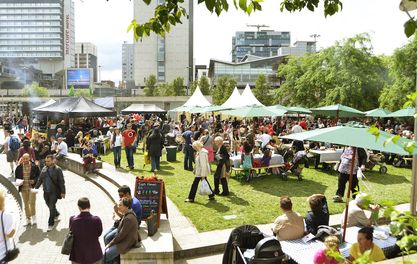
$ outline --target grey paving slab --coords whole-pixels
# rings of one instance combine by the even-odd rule
[[[41,189],[37,196],[36,206],[38,223],[36,226],[22,227],[15,236],[15,240],[21,252],[20,256],[12,263],[19,263],[24,264],[28,263],[57,264],[70,263],[67,256],[63,256],[60,252],[63,241],[68,229],[69,217],[79,213],[77,206],[77,202],[80,197],[89,197],[91,204],[91,213],[100,217],[103,223],[104,233],[113,224],[112,217],[112,211],[113,205],[110,200],[99,188],[89,181],[80,176],[68,171],[64,171],[64,178],[66,183],[67,193],[66,198],[58,201],[57,208],[60,213],[60,219],[53,231],[46,233],[49,211],[43,199],[43,193]],[[10,173],[10,168],[6,165],[5,154],[0,154],[0,173]],[[100,241],[103,248],[103,240],[101,236]]]

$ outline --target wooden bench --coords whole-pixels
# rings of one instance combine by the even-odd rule
[[[77,154],[73,153],[67,153],[69,154],[65,157],[59,160],[57,160],[57,165],[61,167],[62,168],[66,169],[79,175],[83,175],[84,173],[83,164],[83,160],[81,156]],[[104,167],[101,161],[96,159],[96,169],[100,169]]]

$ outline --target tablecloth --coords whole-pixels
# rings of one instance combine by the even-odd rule
[[[277,154],[274,154],[271,156],[270,165],[283,164],[284,162],[283,158],[281,155]],[[232,166],[236,168],[239,168],[241,164],[241,154],[239,154],[235,156],[231,156],[230,158]],[[263,155],[261,154],[253,154],[254,160],[261,160],[261,159]]]
[[[309,152],[320,157],[319,162],[321,163],[331,161],[339,161],[341,156],[343,152],[343,149],[338,149],[336,150],[310,150]]]

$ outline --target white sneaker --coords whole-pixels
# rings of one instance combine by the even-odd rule
[[[59,220],[59,215],[54,217],[54,221],[59,221],[60,219]]]
[[[31,221],[32,225],[36,225],[37,224],[36,217],[37,216],[32,216]]]
[[[48,226],[47,231],[48,232],[52,231],[53,230],[53,226]]]
[[[24,226],[28,226],[31,225],[31,221],[30,218],[26,218],[25,223],[24,221]]]

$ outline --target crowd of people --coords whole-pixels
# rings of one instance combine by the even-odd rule
[[[329,119],[287,118],[242,120],[234,119],[221,120],[219,116],[210,116],[206,118],[200,115],[194,115],[188,120],[184,112],[178,122],[153,115],[147,117],[140,115],[120,116],[116,118],[100,118],[84,121],[82,127],[67,123],[63,119],[56,127],[56,133],[48,138],[40,133],[31,133],[27,123],[27,117],[17,118],[3,118],[6,139],[4,149],[11,171],[12,176],[21,181],[19,188],[24,205],[25,225],[36,225],[36,189],[43,185],[43,198],[49,209],[48,231],[52,231],[60,215],[56,208],[57,201],[65,197],[66,189],[62,171],[56,164],[57,160],[64,158],[72,150],[80,148],[85,173],[95,170],[95,161],[100,156],[95,140],[107,136],[114,156],[114,167],[121,168],[122,148],[130,171],[140,164],[135,164],[134,154],[139,147],[149,155],[152,173],[161,170],[160,160],[164,146],[172,139],[184,153],[183,169],[194,173],[194,178],[186,202],[194,202],[199,184],[203,180],[207,181],[210,192],[207,199],[214,200],[216,195],[226,196],[230,195],[228,180],[231,168],[230,157],[239,156],[241,165],[250,176],[253,172],[252,168],[268,166],[274,152],[283,155],[289,148],[277,136],[319,128],[334,126],[341,122]],[[77,263],[94,263],[103,259],[104,263],[112,263],[118,256],[134,246],[141,239],[137,231],[141,221],[141,206],[138,200],[132,196],[129,186],[122,186],[119,190],[120,200],[114,208],[114,216],[115,224],[104,234],[105,250],[101,249],[98,239],[103,232],[102,224],[100,218],[90,214],[90,201],[85,197],[78,199],[80,214],[70,218],[70,228],[75,236],[74,247],[69,259]],[[297,239],[308,233],[317,234],[320,225],[329,225],[329,213],[326,197],[320,194],[314,194],[307,199],[311,209],[304,218],[292,210],[292,200],[288,197],[281,197],[280,206],[284,213],[275,220],[272,231],[278,240],[290,240]],[[358,195],[351,203],[348,214],[347,226],[366,226],[358,233],[358,244],[353,246],[350,252],[350,260],[355,259],[366,250],[372,249],[372,259],[377,261],[385,258],[382,252],[372,241],[371,220],[365,215],[364,210],[378,211],[378,206],[364,206],[363,196]],[[351,149],[346,148],[342,156],[339,168],[339,185],[334,201],[340,201],[344,195],[352,153]],[[325,254],[326,250],[337,250],[340,243],[338,237],[330,236],[325,240],[326,248],[316,254],[314,263],[335,263]],[[390,120],[383,124],[377,123],[380,128],[407,137],[413,137],[410,125],[397,123],[392,125]],[[357,150],[355,165],[358,169],[363,166],[361,150]],[[262,154],[259,165],[254,160],[254,154]],[[358,192],[356,179],[352,187],[352,192]],[[13,231],[8,228],[7,235],[13,236]],[[208,183],[213,174],[213,184]],[[15,125],[19,131],[15,136]],[[300,152],[304,148],[301,143]],[[91,124],[88,128],[84,124]]]

